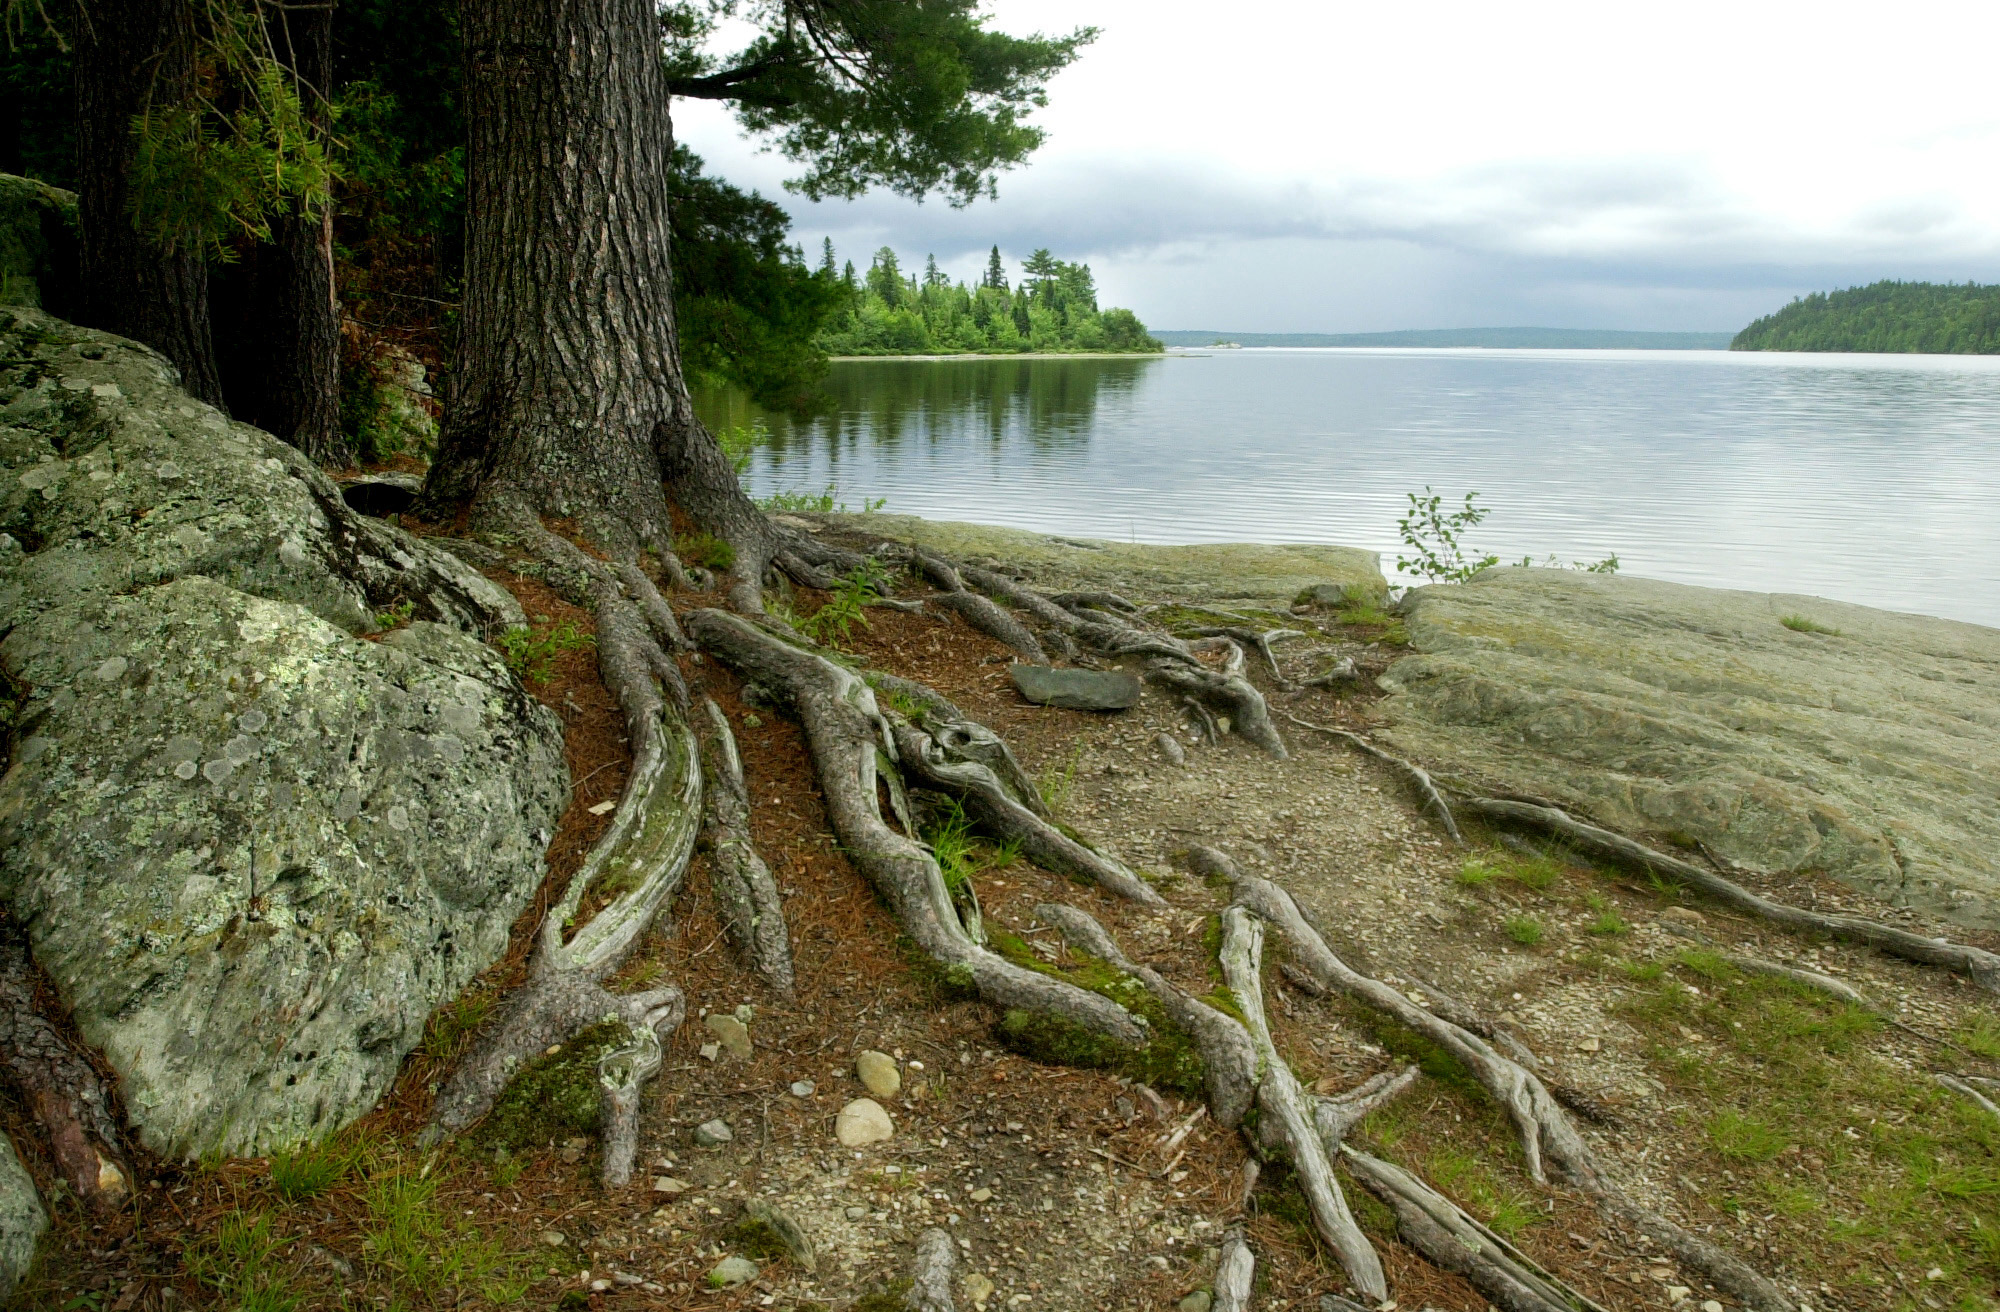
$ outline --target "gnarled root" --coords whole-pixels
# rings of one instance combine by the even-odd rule
[[[1072,949],[1094,956],[1139,981],[1161,1004],[1171,1021],[1193,1039],[1202,1056],[1208,1106],[1219,1125],[1232,1129],[1238,1126],[1255,1101],[1258,1079],[1258,1054],[1243,1026],[1231,1017],[1177,989],[1155,970],[1131,961],[1096,919],[1079,909],[1061,904],[1039,904],[1035,909],[1036,918],[1057,928]]]
[[[712,699],[703,698],[703,715],[708,729],[702,744],[706,815],[700,842],[710,857],[712,887],[724,926],[733,946],[754,969],[781,992],[790,995],[794,986],[794,970],[788,932],[776,883],[768,867],[753,846],[748,826],[750,807],[740,756],[726,716]]]
[[[428,1142],[461,1131],[486,1114],[520,1065],[549,1046],[600,1020],[622,1020],[633,1032],[633,1041],[605,1060],[607,1126],[635,1142],[639,1089],[657,1067],[658,1034],[682,1022],[686,1002],[673,986],[635,994],[613,994],[601,982],[620,966],[683,880],[702,817],[702,777],[697,745],[683,715],[688,693],[665,644],[685,642],[658,593],[546,531],[522,503],[497,489],[481,493],[486,517],[543,557],[557,585],[588,602],[595,612],[599,666],[605,685],[620,706],[633,757],[626,788],[609,826],[540,926],[526,981],[498,1010],[441,1091],[423,1138]],[[588,890],[601,885],[616,886],[618,895],[565,938]],[[605,1176],[629,1178],[632,1153],[606,1138]]]
[[[1742,912],[1794,929],[1861,943],[1905,959],[1962,973],[1990,992],[2000,993],[2000,956],[1971,946],[1925,937],[1857,916],[1821,913],[1771,901],[1718,874],[1573,817],[1552,807],[1511,800],[1473,797],[1465,805],[1489,821],[1529,826],[1558,835],[1597,856],[1628,863],[1697,889]]]
[[[1592,1152],[1555,1097],[1532,1072],[1494,1050],[1486,1041],[1416,1005],[1395,989],[1352,970],[1335,955],[1282,888],[1258,877],[1238,875],[1234,880],[1236,900],[1278,926],[1291,943],[1302,967],[1324,988],[1344,994],[1432,1040],[1463,1063],[1513,1119],[1531,1176],[1546,1183],[1545,1161],[1592,1198],[1600,1208],[1638,1228],[1757,1312],[1795,1312],[1793,1303],[1771,1281],[1728,1252],[1625,1198],[1611,1185]],[[1208,852],[1204,860],[1225,869],[1233,868],[1225,855]]]
[[[1343,1144],[1339,1149],[1350,1172],[1395,1211],[1402,1240],[1437,1266],[1464,1277],[1502,1312],[1605,1312],[1600,1306],[1561,1282],[1442,1195],[1394,1165]]]
[[[658,1072],[662,1063],[662,1049],[656,1030],[650,1025],[630,1026],[630,1042],[600,1058],[598,1068],[601,1107],[602,1181],[607,1188],[621,1188],[630,1182],[637,1146],[643,1084]]]
[[[1047,869],[1080,878],[1132,900],[1151,906],[1166,906],[1165,899],[1126,866],[1075,841],[1036,814],[983,760],[995,744],[1004,752],[1004,744],[986,727],[966,720],[939,727],[935,736],[895,715],[891,722],[901,764],[912,783],[961,798],[984,828],[1000,838],[1018,842],[1025,857]]]
[[[1288,751],[1271,720],[1264,698],[1244,676],[1243,650],[1228,638],[1203,640],[1225,648],[1225,667],[1219,672],[1192,660],[1159,658],[1147,662],[1146,679],[1186,696],[1218,716],[1228,719],[1230,730],[1256,743],[1275,759],[1288,759]]]
[[[58,1032],[35,1006],[35,983],[26,938],[10,918],[0,922],[0,1068],[23,1097],[47,1137],[56,1167],[73,1192],[97,1209],[108,1210],[121,1205],[131,1197],[134,1178],[122,1155],[118,1126],[108,1094],[90,1061]]]
[[[1254,1255],[1240,1229],[1232,1229],[1225,1239],[1213,1286],[1212,1312],[1248,1312],[1254,1284],[1255,1264]]]
[[[822,788],[829,819],[843,852],[877,888],[916,946],[954,978],[994,1003],[1054,1015],[1118,1042],[1137,1046],[1145,1041],[1144,1031],[1128,1013],[1107,998],[1014,965],[981,946],[963,922],[932,853],[909,835],[894,831],[881,816],[881,786],[896,778],[898,748],[868,684],[851,672],[736,616],[706,608],[689,614],[685,627],[702,647],[786,704],[798,718]]]
[[[940,1228],[930,1228],[919,1236],[911,1270],[911,1286],[905,1297],[904,1305],[909,1312],[956,1312],[952,1291],[957,1264],[957,1248],[948,1232]]]
[[[1264,1014],[1260,963],[1263,943],[1263,922],[1240,903],[1224,910],[1220,964],[1225,979],[1243,1015],[1246,1029],[1259,1056],[1262,1075],[1257,1087],[1260,1133],[1268,1145],[1282,1146],[1306,1196],[1318,1234],[1335,1252],[1356,1289],[1379,1303],[1388,1296],[1380,1259],[1350,1212],[1316,1127],[1308,1097],[1276,1049]]]
[[[1456,844],[1464,842],[1450,807],[1428,772],[1411,762],[1382,750],[1365,738],[1345,730],[1319,725],[1281,711],[1285,718],[1296,725],[1325,735],[1354,748],[1388,765],[1407,781],[1422,801],[1426,811],[1435,817]]]

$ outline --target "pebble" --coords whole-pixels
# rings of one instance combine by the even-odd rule
[[[790,1091],[794,1097],[802,1099],[811,1097],[816,1092],[816,1086],[814,1082],[809,1080],[800,1080],[791,1084]]]
[[[1170,734],[1163,732],[1157,734],[1154,741],[1166,758],[1175,766],[1186,766],[1186,751],[1177,738]]]
[[[1717,1300],[1710,1299],[1703,1302],[1702,1307],[1702,1312],[1724,1312],[1722,1304]]]
[[[971,1192],[969,1196],[974,1203],[984,1203],[991,1200],[993,1196],[993,1192],[990,1188],[982,1187]]]
[[[706,1279],[711,1287],[719,1289],[740,1285],[755,1279],[759,1273],[758,1264],[739,1256],[723,1258],[710,1272]]]
[[[673,1176],[659,1176],[654,1179],[652,1187],[653,1192],[670,1195],[678,1195],[687,1191],[690,1187],[687,1183]]]
[[[706,1060],[712,1062],[717,1060],[721,1051],[720,1043],[711,1042],[700,1046],[699,1052],[701,1057]]]
[[[695,1130],[693,1136],[695,1142],[699,1147],[714,1148],[732,1142],[734,1137],[733,1132],[727,1123],[719,1117],[700,1124]]]
[[[900,1092],[902,1081],[900,1071],[894,1059],[887,1054],[877,1051],[870,1050],[860,1053],[855,1066],[857,1076],[872,1095],[878,1098],[891,1098]]]
[[[872,1099],[862,1098],[850,1102],[842,1109],[837,1118],[835,1131],[837,1139],[843,1146],[854,1148],[888,1140],[894,1136],[894,1124],[887,1111]]]
[[[967,1300],[982,1309],[995,1290],[994,1282],[979,1272],[966,1275],[962,1282],[961,1288]]]
[[[540,1238],[545,1245],[554,1248],[563,1247],[567,1241],[563,1232],[552,1230],[542,1232]]]
[[[715,1035],[725,1050],[738,1059],[749,1059],[752,1055],[752,1044],[746,1024],[734,1015],[711,1013],[705,1020],[706,1028]]]
[[[844,1209],[844,1214],[849,1221],[856,1221],[863,1219],[867,1213],[867,1208],[860,1206],[849,1206]]]
[[[1176,1304],[1178,1312],[1209,1312],[1212,1305],[1212,1295],[1208,1290],[1198,1289],[1189,1293]]]
[[[1595,1037],[1588,1037],[1577,1043],[1577,1050],[1586,1053],[1595,1053],[1600,1051],[1602,1046],[1601,1041]]]

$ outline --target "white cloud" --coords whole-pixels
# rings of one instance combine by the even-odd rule
[[[963,211],[881,195],[819,206],[788,199],[804,244],[828,235],[856,262],[885,242],[908,256],[934,252],[964,272],[992,242],[1016,258],[1038,245],[1093,262],[1107,291],[1162,326],[1344,329],[1535,321],[1634,327],[1733,327],[1807,289],[1884,277],[2000,278],[2000,127],[1982,79],[1951,73],[1943,51],[1989,48],[2000,32],[2000,8],[1929,0],[1881,6],[1690,0],[1671,11],[1574,3],[1341,6],[1276,3],[1228,8],[1157,0],[1003,0],[997,20],[1010,31],[1100,23],[1106,35],[1051,87],[1050,144],[1028,168],[1002,178],[1000,200]],[[785,162],[755,152],[714,105],[677,105],[680,134],[726,176],[777,195]]]

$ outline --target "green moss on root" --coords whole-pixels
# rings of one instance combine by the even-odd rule
[[[555,1054],[539,1057],[526,1064],[510,1081],[476,1135],[483,1145],[513,1150],[542,1146],[569,1137],[595,1134],[599,1127],[601,1108],[597,1072],[599,1058],[629,1041],[629,1030],[621,1020],[596,1025],[579,1032]]]

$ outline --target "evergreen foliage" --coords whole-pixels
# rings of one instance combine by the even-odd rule
[[[2000,286],[1993,285],[1884,281],[1872,285],[1804,296],[1774,314],[1756,320],[1734,338],[1730,349],[1783,351],[1983,354],[2000,354]]]
[[[1157,353],[1164,349],[1129,309],[1099,310],[1093,275],[1087,265],[1059,260],[1047,249],[1037,249],[1024,263],[1024,277],[1010,290],[996,245],[977,285],[951,281],[928,256],[922,276],[906,275],[894,250],[885,246],[876,252],[865,275],[856,279],[851,261],[834,289],[838,300],[817,343],[832,355],[879,355],[1043,352],[1058,353]],[[822,267],[830,270],[833,255],[830,242],[825,244]]]

